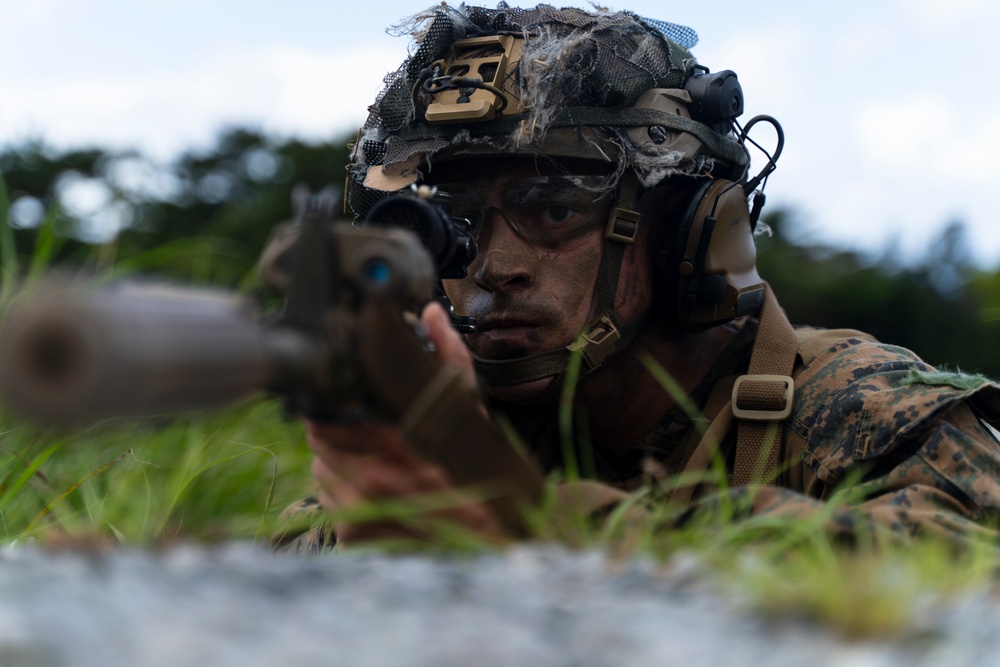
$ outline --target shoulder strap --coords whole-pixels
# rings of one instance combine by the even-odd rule
[[[766,286],[764,304],[747,374],[737,378],[732,395],[732,412],[738,423],[737,442],[732,482],[733,486],[760,484],[773,485],[778,473],[782,441],[782,422],[791,415],[794,393],[794,382],[791,376],[794,367],[799,344],[795,332],[777,301],[770,287]]]
[[[722,378],[716,383],[711,392],[702,414],[702,424],[708,423],[707,427],[700,428],[701,436],[697,446],[688,460],[680,476],[679,483],[669,495],[669,501],[684,505],[690,504],[699,485],[706,481],[705,477],[715,455],[730,429],[733,419],[731,407],[731,394],[736,377],[731,375]]]

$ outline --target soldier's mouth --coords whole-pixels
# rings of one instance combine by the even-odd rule
[[[487,320],[481,326],[477,327],[477,333],[469,335],[469,344],[480,357],[495,359],[506,359],[524,356],[537,349],[543,340],[542,328],[539,324],[510,320]]]

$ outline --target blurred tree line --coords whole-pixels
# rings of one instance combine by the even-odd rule
[[[210,150],[183,154],[171,164],[158,164],[135,152],[114,153],[97,148],[59,152],[37,142],[0,149],[0,175],[6,185],[10,220],[18,256],[30,258],[47,213],[55,208],[54,229],[61,242],[54,262],[80,266],[106,263],[120,273],[153,269],[178,279],[234,287],[252,281],[254,264],[274,225],[292,218],[291,191],[296,184],[304,184],[316,193],[330,184],[342,189],[349,157],[348,139],[313,145],[294,140],[278,142],[251,130],[234,129],[223,132]]]
[[[36,250],[40,231],[51,225],[59,241],[53,259],[78,266],[111,267],[120,273],[150,270],[179,279],[233,288],[252,284],[254,263],[274,225],[291,218],[291,190],[300,182],[316,192],[330,184],[342,189],[349,157],[349,137],[322,144],[278,141],[252,130],[232,129],[222,133],[210,151],[186,153],[169,165],[155,164],[140,154],[96,149],[58,152],[36,142],[0,149],[0,174],[7,190],[8,214],[18,255],[28,260]],[[863,329],[881,339],[913,349],[930,363],[1000,377],[1000,266],[988,271],[973,265],[961,223],[947,224],[921,260],[903,262],[888,249],[879,257],[821,245],[789,242],[795,218],[786,210],[771,210],[763,219],[776,233],[758,240],[760,273],[771,283],[794,324]]]
[[[853,328],[865,331],[884,341],[912,349],[932,364],[1000,377],[1000,266],[988,271],[974,266],[961,222],[947,224],[919,261],[904,262],[887,248],[879,258],[827,246],[790,243],[784,230],[794,222],[789,211],[777,210],[763,217],[775,234],[758,242],[760,272],[774,288],[793,323],[832,328]]]

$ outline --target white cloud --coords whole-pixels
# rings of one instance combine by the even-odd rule
[[[968,180],[972,182],[987,184],[995,188],[1000,175],[1000,118],[994,114],[977,120],[977,124],[960,129],[960,134],[944,145],[942,152],[942,165],[946,166],[951,176],[957,180]]]
[[[855,112],[854,126],[867,167],[873,171],[889,169],[902,176],[918,178],[942,178],[958,181],[994,181],[1000,172],[1000,119],[990,116],[965,120],[952,103],[941,95],[929,91],[914,93],[898,99],[874,101],[859,105]]]
[[[915,21],[926,29],[935,30],[948,29],[994,17],[1000,14],[1000,8],[995,0],[896,0],[901,16]]]
[[[245,124],[318,141],[346,132],[365,120],[367,106],[373,102],[388,67],[394,68],[404,56],[380,45],[338,53],[323,53],[290,46],[275,46],[257,51],[217,54],[183,70],[163,69],[138,76],[98,74],[42,84],[17,80],[4,83],[4,98],[0,104],[0,144],[40,134],[55,145],[103,145],[140,148],[166,158],[183,148],[203,145],[212,139],[221,125]]]
[[[815,213],[822,223],[819,227],[825,239],[834,239],[839,243],[848,243],[873,248],[882,247],[894,233],[889,227],[897,224],[898,220],[885,221],[881,216],[883,203],[886,199],[886,189],[882,183],[866,180],[845,179],[839,182],[827,182],[825,189],[825,197],[819,198],[809,197],[812,202],[823,202],[822,208]],[[872,224],[877,220],[879,224]]]
[[[334,54],[314,54],[290,47],[279,47],[260,54],[250,68],[266,73],[274,82],[277,95],[269,102],[268,115],[287,132],[293,130],[315,136],[329,132],[330,128],[353,128],[365,119],[368,107],[382,88],[382,81],[390,69],[396,70],[406,53],[402,49],[397,53],[385,50],[368,49]]]
[[[995,68],[991,30],[1000,11],[999,0],[895,0],[885,3],[847,3],[839,9],[808,3],[775,2],[751,17],[731,3],[677,7],[667,12],[653,0],[618,3],[641,14],[691,24],[704,38],[694,53],[710,68],[736,70],[746,91],[748,110],[742,120],[761,112],[775,115],[786,127],[787,150],[768,186],[769,208],[788,202],[800,208],[816,238],[878,249],[892,237],[919,254],[945,221],[958,215],[968,220],[976,248],[988,262],[996,263],[1000,233],[988,195],[1000,173],[1000,115],[991,112],[1000,102],[988,79]],[[337,21],[329,21],[331,3],[301,3],[277,15],[270,4],[252,1],[226,16],[234,1],[199,3],[194,0],[132,0],[154,12],[122,12],[103,0],[0,0],[0,145],[33,134],[60,145],[133,146],[160,161],[180,150],[207,146],[222,125],[243,124],[313,140],[342,135],[362,123],[387,71],[394,70],[405,55],[407,40],[384,37],[383,26],[424,6],[397,1],[337,8]],[[165,30],[166,23],[212,25],[218,17],[218,34]],[[331,50],[364,41],[365,46],[341,55]],[[56,37],[62,50],[46,50],[39,46]],[[762,125],[758,137],[766,147],[773,143]],[[56,60],[66,53],[81,54],[70,62]],[[83,25],[85,15],[103,18]],[[36,52],[52,59],[24,56]]]
[[[37,0],[29,2],[7,2],[0,4],[0,72],[5,66],[9,67],[20,60],[19,46],[23,35],[28,34],[45,25],[56,16],[60,0]]]
[[[780,169],[770,190],[768,208],[790,204],[799,215],[800,229],[789,230],[793,237],[860,249],[877,254],[890,248],[900,257],[909,260],[922,259],[947,222],[958,220],[966,226],[973,255],[983,266],[995,267],[1000,246],[1000,226],[995,224],[995,205],[988,195],[990,183],[985,175],[966,172],[967,178],[942,178],[930,172],[925,162],[918,160],[904,168],[899,160],[892,166],[874,167],[868,164],[845,164],[844,160],[830,161],[818,159],[803,169]],[[980,179],[977,185],[972,178]]]
[[[752,105],[758,101],[766,101],[768,105],[788,103],[800,97],[813,83],[808,75],[808,62],[811,58],[808,34],[802,28],[792,25],[758,26],[728,41],[719,49],[699,48],[697,52],[700,61],[716,70],[729,69],[736,71],[748,97],[747,104]]]
[[[30,2],[20,2],[4,3],[2,7],[4,22],[8,27],[17,27],[42,23],[56,15],[60,5],[66,4],[64,0],[34,0]]]
[[[941,141],[950,135],[956,119],[947,101],[930,92],[918,93],[899,99],[881,100],[859,104],[856,108],[854,122],[856,131],[861,143],[862,154],[872,166],[878,168],[887,167],[909,171],[924,170],[939,157],[942,149]]]
[[[842,33],[832,36],[831,46],[827,55],[828,67],[835,68],[841,72],[857,71],[863,68],[870,68],[872,64],[884,60],[886,53],[901,51],[899,32],[885,23],[869,20],[860,20],[846,27]]]

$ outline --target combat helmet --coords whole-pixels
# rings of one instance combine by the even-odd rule
[[[671,315],[680,327],[704,328],[759,311],[764,298],[764,284],[757,272],[753,232],[762,197],[751,213],[747,198],[775,163],[748,181],[749,155],[744,144],[749,125],[737,134],[735,120],[743,111],[743,92],[733,71],[712,72],[697,63],[690,50],[698,41],[692,29],[623,12],[538,6],[524,10],[501,3],[494,9],[441,3],[398,26],[415,37],[413,52],[396,72],[389,74],[360,132],[348,178],[348,201],[357,218],[364,218],[381,199],[417,183],[436,163],[470,156],[535,155],[596,160],[608,162],[615,202],[606,227],[606,240],[588,324],[578,340],[565,349],[513,360],[475,359],[478,372],[491,384],[512,384],[563,374],[570,354],[582,348],[584,373],[599,367],[608,354],[631,339],[642,322],[619,322],[613,307],[624,249],[633,242],[641,219],[635,208],[640,191],[675,176],[698,179],[698,187],[674,233],[667,268]]]

